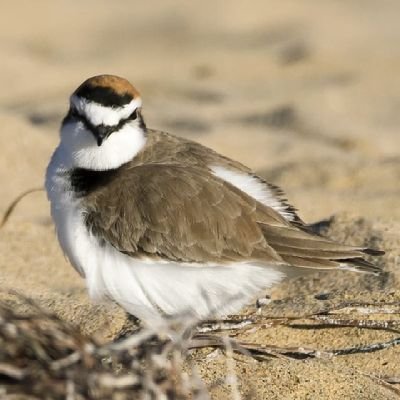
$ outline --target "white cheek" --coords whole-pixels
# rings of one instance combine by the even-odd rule
[[[142,149],[145,146],[146,140],[145,132],[137,125],[139,124],[135,121],[125,125],[119,130],[113,133],[105,140],[101,146],[98,146],[93,134],[83,126],[81,122],[65,124],[61,130],[61,137],[60,150],[63,155],[64,163],[67,169],[74,168],[82,168],[96,170],[104,170],[116,168],[133,159]]]

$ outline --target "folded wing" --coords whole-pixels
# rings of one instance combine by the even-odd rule
[[[324,269],[346,268],[375,273],[380,270],[363,258],[365,254],[381,254],[381,252],[338,244],[309,232],[298,224],[290,222],[273,209],[259,202],[236,187],[214,175],[205,169],[169,164],[126,165],[125,174],[116,174],[111,181],[88,194],[86,225],[91,232],[120,251],[133,257],[145,257],[165,259],[187,263],[206,263],[219,265],[234,262],[253,262],[268,266],[290,265],[294,267]]]

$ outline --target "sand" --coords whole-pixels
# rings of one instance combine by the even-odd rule
[[[377,303],[400,303],[399,240],[400,216],[400,141],[398,131],[400,120],[400,92],[399,1],[352,0],[347,2],[270,0],[250,2],[205,0],[200,3],[180,1],[108,2],[101,0],[81,2],[43,0],[39,2],[16,1],[3,7],[0,17],[0,119],[0,213],[21,191],[43,185],[44,170],[58,139],[58,127],[67,107],[68,94],[86,77],[100,73],[115,73],[130,79],[142,93],[147,125],[197,140],[252,167],[268,180],[282,187],[305,221],[314,222],[332,219],[324,225],[324,234],[347,243],[372,245],[388,251],[378,262],[386,273],[379,277],[340,272],[314,274],[286,281],[271,292],[272,302],[261,309],[261,316],[287,316],[319,311],[345,302]],[[125,314],[116,306],[93,305],[87,297],[83,281],[64,258],[56,240],[44,192],[37,192],[23,200],[0,233],[0,282],[3,289],[17,290],[76,326],[85,334],[95,334],[109,341],[118,336],[125,322]],[[240,355],[236,360],[240,389],[252,399],[393,399],[399,396],[400,385],[384,385],[376,377],[399,377],[400,347],[377,352],[308,360],[271,359],[260,363]],[[334,349],[383,341],[396,337],[399,333],[355,328],[303,329],[278,326],[236,332],[240,340],[271,345]],[[225,373],[225,357],[219,352],[199,352],[196,363],[208,384]],[[211,390],[214,399],[233,398],[227,386]],[[10,296],[2,293],[2,297],[17,307],[23,307]]]

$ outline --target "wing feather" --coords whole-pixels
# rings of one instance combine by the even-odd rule
[[[283,264],[297,267],[323,269],[342,268],[344,264],[363,271],[376,272],[377,268],[363,259],[364,254],[377,254],[374,250],[342,245],[302,229],[296,221],[290,222],[275,210],[257,201],[236,187],[212,174],[208,169],[197,166],[157,163],[151,164],[129,164],[107,184],[87,195],[87,208],[86,225],[91,232],[120,251],[134,257],[158,257],[188,263],[218,263],[253,261],[266,265]]]

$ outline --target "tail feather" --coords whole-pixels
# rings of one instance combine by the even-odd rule
[[[346,259],[341,260],[341,267],[339,268],[350,270],[354,270],[358,272],[363,272],[367,273],[378,274],[382,271],[380,267],[368,261],[361,257],[356,258]]]
[[[327,238],[307,231],[298,229],[294,226],[276,226],[264,224],[260,224],[262,231],[267,242],[280,256],[286,263],[295,267],[311,269],[345,269],[376,274],[382,270],[379,267],[364,259],[364,255],[380,256],[384,254],[384,251],[369,248],[349,246],[334,242]]]
[[[353,257],[360,257],[360,253],[357,249],[353,250],[350,248],[349,250],[345,251],[341,249],[335,250],[330,250],[314,248],[306,248],[290,247],[290,246],[274,244],[272,247],[282,256],[285,255],[300,257],[305,258],[314,258],[332,260],[336,260],[345,259]]]
[[[381,256],[385,254],[385,251],[377,249],[365,248],[364,247],[361,251],[365,254],[367,255],[376,256]]]

